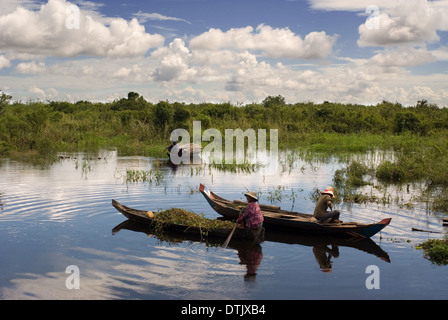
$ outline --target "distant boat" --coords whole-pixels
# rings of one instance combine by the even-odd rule
[[[190,144],[178,145],[178,156],[181,157],[187,157],[189,162],[188,164],[201,164],[202,162],[202,153],[201,155],[202,150],[202,146],[197,144],[192,143],[188,143]],[[168,157],[170,157],[170,155],[168,152]],[[195,163],[195,162],[199,162],[200,163]],[[200,162],[198,160],[199,158]]]
[[[391,218],[384,219],[377,223],[371,224],[367,224],[356,222],[334,223],[323,223],[319,222],[310,214],[295,212],[284,210],[277,206],[259,204],[264,217],[264,221],[263,225],[267,230],[274,229],[283,229],[291,231],[330,235],[337,236],[341,236],[355,238],[370,238],[391,223]],[[200,184],[200,191],[213,209],[227,219],[234,219],[238,218],[242,206],[248,205],[247,203],[239,200],[229,201],[208,190],[203,184]]]

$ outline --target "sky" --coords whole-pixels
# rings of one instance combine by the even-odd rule
[[[372,105],[386,100],[408,106],[424,100],[448,108],[448,0],[237,0],[132,0],[124,1],[48,0],[0,0],[0,90],[12,96],[14,101],[75,101],[84,100],[104,102],[125,98],[130,91],[138,92],[149,102],[163,101],[193,103],[211,102],[215,103],[228,102],[238,105],[260,102],[268,96],[282,95],[288,103],[324,101]]]

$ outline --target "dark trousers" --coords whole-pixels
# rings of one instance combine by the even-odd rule
[[[328,211],[320,218],[319,219],[320,222],[326,221],[328,219],[333,219],[331,220],[338,219],[339,219],[340,213],[340,211],[336,210],[332,210],[334,211]]]

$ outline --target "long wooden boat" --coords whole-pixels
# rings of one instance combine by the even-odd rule
[[[320,223],[310,214],[295,212],[284,210],[277,206],[259,204],[264,217],[264,226],[267,230],[272,229],[284,229],[292,231],[297,231],[315,234],[325,234],[339,236],[358,238],[370,238],[391,223],[391,218],[384,219],[377,223],[371,224],[366,224],[357,222],[335,223]],[[200,184],[200,191],[213,209],[227,219],[234,219],[238,218],[242,206],[247,205],[247,203],[238,200],[232,201],[225,199],[210,191],[202,184]]]
[[[205,231],[199,227],[176,224],[165,224],[162,229],[162,232],[170,232],[188,235],[195,236],[201,239],[208,238],[227,238],[231,232],[233,228],[216,228]],[[116,200],[112,200],[112,205],[120,212],[131,221],[145,226],[149,229],[155,229],[156,225],[154,218],[152,218],[147,215],[147,211],[135,209],[123,205]],[[240,227],[238,225],[231,239],[246,239],[262,242],[264,238],[264,230],[262,227],[258,232],[254,232],[246,228]]]
[[[288,232],[278,232],[274,230],[267,230],[264,236],[264,240],[270,242],[287,244],[304,246],[316,248],[343,247],[353,248],[375,256],[386,262],[390,263],[390,257],[383,249],[370,238],[358,238],[352,239],[341,237],[336,237],[329,235],[322,235],[306,233]],[[161,240],[176,243],[186,241],[196,241],[203,242],[208,246],[216,247],[223,245],[223,238],[217,237],[208,238],[204,239],[198,234],[179,232],[175,232],[155,233],[153,229],[144,224],[136,222],[130,219],[127,219],[116,226],[112,229],[112,233],[116,234],[122,230],[128,230],[143,233],[148,236],[153,236]],[[238,250],[254,246],[259,243],[242,238],[232,238],[228,247],[234,249]]]

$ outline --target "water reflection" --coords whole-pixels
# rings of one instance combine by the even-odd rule
[[[240,264],[245,265],[246,267],[246,273],[244,276],[245,279],[250,280],[254,280],[257,274],[257,270],[261,263],[263,257],[262,248],[260,244],[255,244],[249,243],[245,246],[240,246],[235,249],[238,251],[238,256],[240,260]]]
[[[318,262],[319,266],[320,267],[322,272],[331,272],[332,270],[332,266],[333,262],[331,260],[332,257],[338,258],[339,256],[339,247],[331,244],[331,248],[325,245],[315,245],[317,246],[313,246],[313,253],[317,262]]]
[[[345,239],[336,237],[318,236],[270,231],[265,231],[265,241],[287,244],[294,244],[304,246],[312,247],[312,252],[318,265],[323,272],[331,272],[334,261],[331,258],[340,258],[340,247],[347,247],[354,248],[377,257],[386,262],[390,263],[389,255],[378,245],[372,239]],[[163,242],[170,244],[177,244],[186,241],[200,242],[209,247],[220,247],[223,243],[225,239],[211,238],[204,240],[198,235],[179,233],[159,233],[145,225],[136,223],[130,220],[126,220],[112,229],[114,235],[123,229],[143,233],[150,237],[154,237]],[[255,280],[257,274],[257,270],[261,265],[263,257],[262,244],[250,240],[236,239],[232,239],[227,247],[237,252],[239,260],[239,264],[246,266],[246,273],[242,276],[246,280]]]
[[[206,243],[168,234],[159,239],[155,236],[148,239],[132,231],[123,231],[113,237],[109,231],[123,220],[123,216],[110,208],[110,199],[117,199],[144,208],[165,209],[176,206],[214,218],[218,217],[214,210],[205,206],[204,200],[197,187],[200,183],[209,184],[226,198],[239,199],[246,188],[259,191],[266,204],[280,184],[288,194],[294,189],[297,195],[294,201],[285,196],[272,204],[308,213],[315,207],[309,195],[316,186],[325,186],[330,183],[339,164],[309,164],[303,161],[287,162],[286,169],[273,176],[228,172],[207,166],[188,166],[170,167],[167,159],[155,159],[144,157],[122,157],[113,152],[95,154],[67,154],[49,166],[43,167],[7,159],[0,159],[0,220],[0,268],[2,275],[0,282],[0,299],[115,299],[120,298],[153,299],[277,299],[334,297],[333,292],[340,292],[342,287],[350,289],[341,298],[394,298],[419,297],[423,293],[431,297],[446,294],[446,270],[433,267],[413,245],[427,239],[429,234],[412,232],[411,227],[445,232],[436,216],[418,208],[400,208],[392,204],[385,206],[356,204],[342,207],[348,219],[367,223],[391,216],[394,222],[377,237],[356,242],[345,242],[340,239],[269,233],[265,233],[265,242],[257,246],[232,240],[228,250],[219,249],[225,239]],[[381,263],[383,288],[374,296],[365,289],[365,272],[355,279],[357,270],[380,259],[390,262],[389,254],[372,240],[383,239],[381,246],[391,254],[393,263]],[[162,183],[126,183],[114,176],[117,172],[125,173],[127,169],[147,171],[154,169],[164,174]],[[64,284],[68,275],[64,272],[67,265],[79,265],[81,272],[81,291],[68,291]],[[333,268],[329,277],[321,272],[321,266]],[[316,276],[326,287],[325,293],[315,282]],[[412,272],[404,272],[412,263]]]

